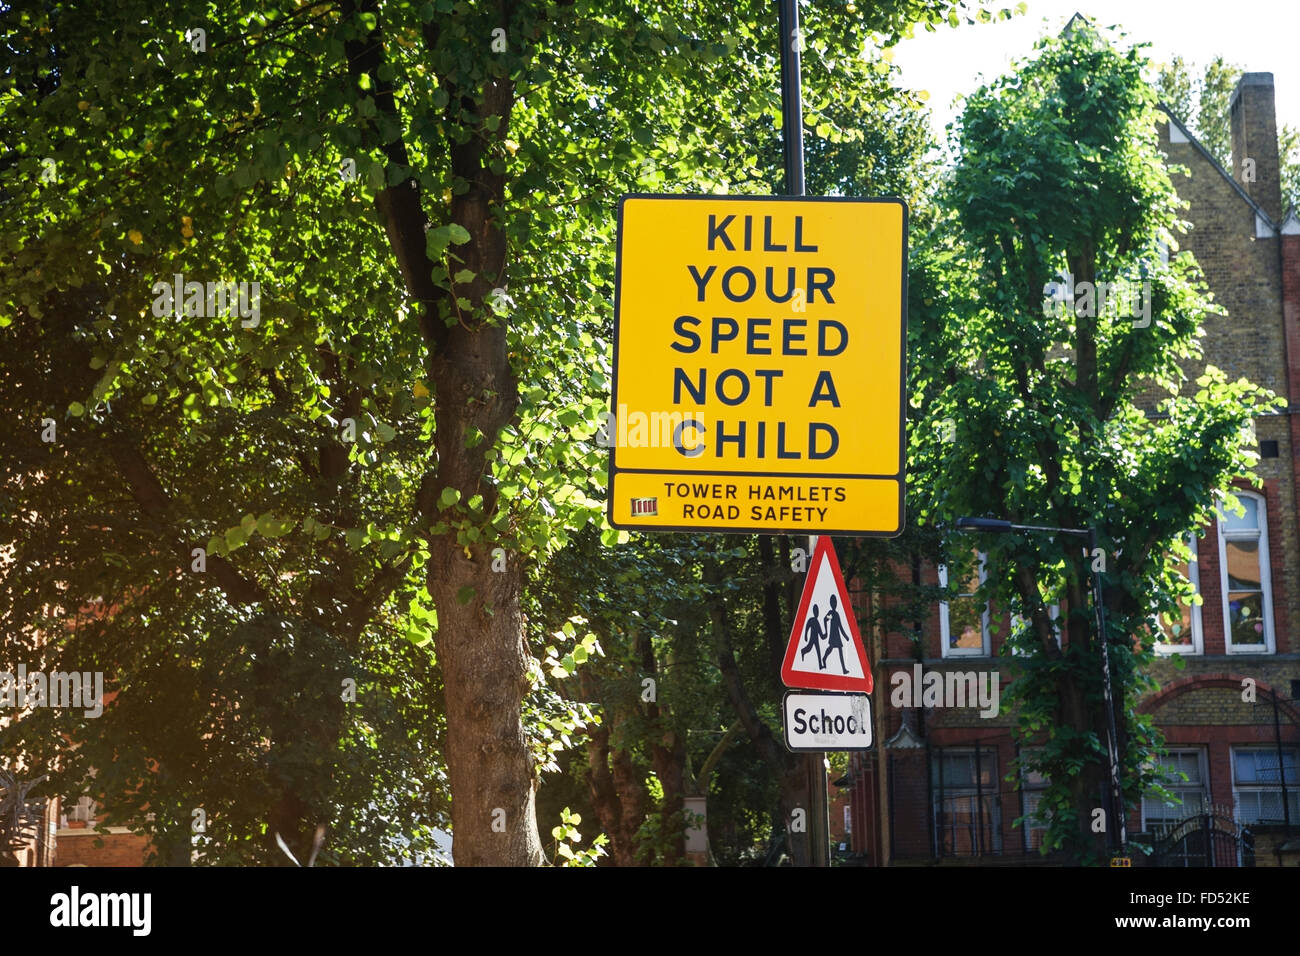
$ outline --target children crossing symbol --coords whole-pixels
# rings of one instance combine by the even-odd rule
[[[782,680],[788,687],[826,690],[872,692],[872,675],[830,537],[820,536],[809,566],[809,572],[782,667]]]

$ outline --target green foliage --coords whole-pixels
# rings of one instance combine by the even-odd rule
[[[1246,435],[1251,415],[1271,405],[1271,393],[1209,367],[1192,382],[1210,297],[1191,254],[1177,251],[1178,203],[1157,148],[1155,94],[1144,81],[1140,48],[1120,53],[1097,31],[1085,26],[1066,37],[1041,40],[1035,57],[970,97],[960,123],[960,161],[941,197],[942,226],[918,242],[909,292],[912,410],[909,415],[911,479],[922,492],[915,520],[948,535],[958,515],[989,515],[1027,524],[1096,530],[1105,558],[1107,636],[1126,799],[1135,802],[1152,780],[1147,761],[1160,745],[1150,717],[1136,712],[1161,615],[1174,615],[1188,588],[1177,567],[1186,564],[1185,536],[1211,518],[1217,494],[1248,473],[1255,459]],[[980,591],[1023,620],[1006,645],[1019,675],[1012,687],[1027,766],[1049,777],[1041,809],[1052,818],[1045,845],[1065,848],[1081,859],[1097,859],[1085,824],[1099,797],[1105,748],[1097,636],[1089,593],[1091,565],[1079,537],[1019,534],[948,537],[947,549],[958,554],[977,546],[988,553],[989,581]],[[1106,309],[1044,306],[1049,284],[1067,274],[1077,282],[1133,279],[1150,284],[1149,315]],[[1049,622],[1046,607],[1063,604],[1067,618]],[[951,435],[935,424],[951,421]]]
[[[1300,128],[1284,125],[1279,132],[1279,147],[1280,173],[1283,209],[1300,209]]]
[[[771,3],[677,3],[636,8],[594,0],[511,4],[503,52],[490,47],[501,11],[479,4],[329,3],[270,10],[264,3],[126,0],[104,7],[54,2],[12,10],[0,59],[0,415],[3,419],[0,627],[30,668],[103,670],[117,698],[97,723],[48,709],[0,731],[0,746],[51,772],[50,788],[71,797],[85,792],[186,859],[192,809],[209,816],[201,863],[284,863],[272,835],[281,833],[301,859],[318,822],[330,825],[324,863],[423,859],[448,815],[442,675],[431,649],[442,616],[485,599],[486,587],[465,584],[435,610],[430,555],[449,542],[469,560],[498,546],[532,574],[600,519],[605,457],[592,438],[609,390],[615,201],[626,190],[769,192],[774,181],[769,138],[779,118]],[[980,6],[943,0],[898,0],[807,9],[809,119],[839,188],[871,187],[869,153],[894,140],[886,124],[865,122],[889,95],[878,60],[862,52],[925,25],[989,17]],[[523,703],[527,738],[539,772],[598,716],[559,690],[594,661],[596,646],[567,632]],[[163,302],[157,289],[179,274],[185,281],[259,283],[258,315]],[[484,215],[503,229],[503,272],[476,265],[496,233],[454,210],[485,187],[453,172],[453,156],[482,150],[481,179],[501,177],[501,201]],[[489,344],[455,358],[501,363],[488,387],[457,395],[434,347],[450,330],[469,330]],[[905,121],[888,181],[913,191],[906,160],[918,150],[916,115],[906,102],[881,114]],[[395,256],[384,207],[408,195],[419,240]],[[500,427],[481,421],[447,434],[448,409],[510,407]],[[556,631],[529,627],[529,647],[540,657]],[[614,582],[637,600],[654,591],[643,581]],[[207,49],[194,50],[184,29],[203,23]],[[342,678],[356,680],[356,703],[339,699]],[[700,726],[726,725],[712,701]],[[596,619],[584,600],[561,615]],[[56,422],[58,440],[41,441],[44,418]],[[512,95],[497,112],[490,97],[507,85]],[[607,547],[627,539],[605,528]]]
[[[590,847],[580,850],[574,849],[582,838],[581,834],[576,828],[582,821],[581,815],[565,807],[561,813],[561,823],[552,829],[551,833],[555,841],[554,863],[561,866],[592,867],[596,865],[598,859],[606,854],[604,848],[609,839],[602,833],[594,838]]]
[[[1231,95],[1243,71],[1240,66],[1227,63],[1222,56],[1217,56],[1201,70],[1177,56],[1167,64],[1161,64],[1154,78],[1154,85],[1162,102],[1169,107],[1225,169],[1231,169],[1231,133],[1228,107]]]

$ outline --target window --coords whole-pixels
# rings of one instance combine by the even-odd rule
[[[94,800],[88,796],[81,796],[76,803],[65,807],[62,824],[66,828],[70,822],[77,822],[84,823],[89,826],[95,823],[97,806]]]
[[[1280,752],[1277,748],[1233,748],[1232,754],[1235,808],[1238,822],[1244,824],[1285,822],[1282,797],[1283,783],[1287,791],[1287,805],[1292,823],[1300,822],[1300,777],[1297,773],[1297,749],[1284,747]]]
[[[1155,649],[1157,653],[1165,655],[1176,653],[1199,655],[1203,652],[1201,618],[1201,604],[1190,604],[1180,601],[1181,618],[1172,623],[1162,618],[1160,622],[1162,635],[1157,635]],[[1192,555],[1188,564],[1180,569],[1190,582],[1199,596],[1200,588],[1197,536],[1193,534],[1186,539]]]
[[[997,790],[996,750],[978,747],[970,750],[939,750],[932,754],[931,781],[935,848],[938,856],[970,856],[1001,852],[1000,803]]]
[[[960,589],[954,602],[940,602],[941,657],[974,656],[990,656],[989,625],[989,611],[987,602],[980,602],[972,596],[986,580],[985,555],[978,552],[978,563],[964,580],[954,585]],[[941,564],[938,569],[940,587],[949,586],[948,568]]]
[[[1274,648],[1266,511],[1264,499],[1254,493],[1238,492],[1237,497],[1246,512],[1241,517],[1219,510],[1219,554],[1227,653],[1272,653]]]
[[[1048,785],[1048,779],[1040,772],[1021,768],[1021,812],[1025,818],[1022,824],[1025,851],[1038,851],[1042,845],[1047,829],[1048,820],[1037,816],[1038,809],[1043,793]]]
[[[1052,603],[1046,608],[1057,646],[1060,646],[1063,621],[1061,617],[1061,609],[1059,603]],[[1024,629],[1032,628],[1032,619],[1018,614],[1011,615],[1011,634],[1019,636]],[[1026,656],[1026,652],[1022,650],[1015,644],[1010,644],[1010,652],[1012,656]]]
[[[1198,749],[1172,750],[1160,760],[1160,768],[1166,778],[1162,785],[1178,800],[1168,800],[1153,794],[1143,797],[1141,824],[1143,830],[1151,833],[1157,838],[1165,836],[1180,822],[1189,817],[1200,813],[1209,802],[1206,785],[1205,758],[1204,751]]]

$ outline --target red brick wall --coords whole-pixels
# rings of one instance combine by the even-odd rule
[[[1300,498],[1300,235],[1282,235],[1281,239],[1282,265],[1283,310],[1288,376],[1290,458],[1291,483],[1294,497]],[[1300,501],[1293,499],[1291,503],[1292,532],[1300,536]],[[1300,651],[1300,638],[1289,645]]]
[[[100,867],[133,867],[143,865],[150,849],[149,839],[143,835],[131,834],[112,834],[96,835],[88,829],[85,834],[69,835],[65,830],[58,833],[55,866],[82,865]],[[102,848],[96,848],[97,839],[104,841]]]

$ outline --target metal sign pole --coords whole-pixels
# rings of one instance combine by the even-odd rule
[[[808,772],[810,776],[810,796],[812,825],[809,830],[811,866],[830,867],[830,828],[828,787],[824,752],[808,753]],[[808,539],[809,556],[808,573],[812,575],[816,571],[811,556],[816,553],[817,535],[810,535]],[[845,611],[851,614],[853,610],[846,606]]]
[[[805,196],[804,160],[802,136],[802,104],[800,58],[803,42],[800,30],[796,0],[779,0],[779,28],[781,36],[781,71],[785,189],[787,196]]]
[[[778,0],[783,130],[782,135],[786,194],[793,196],[805,196],[805,184],[802,127],[802,104],[800,55],[803,45],[796,0]],[[810,860],[812,866],[829,866],[829,814],[824,757],[821,753],[809,753],[806,758],[810,800],[809,816]],[[809,536],[809,557],[815,550],[816,536]],[[809,572],[813,571],[810,559]]]

